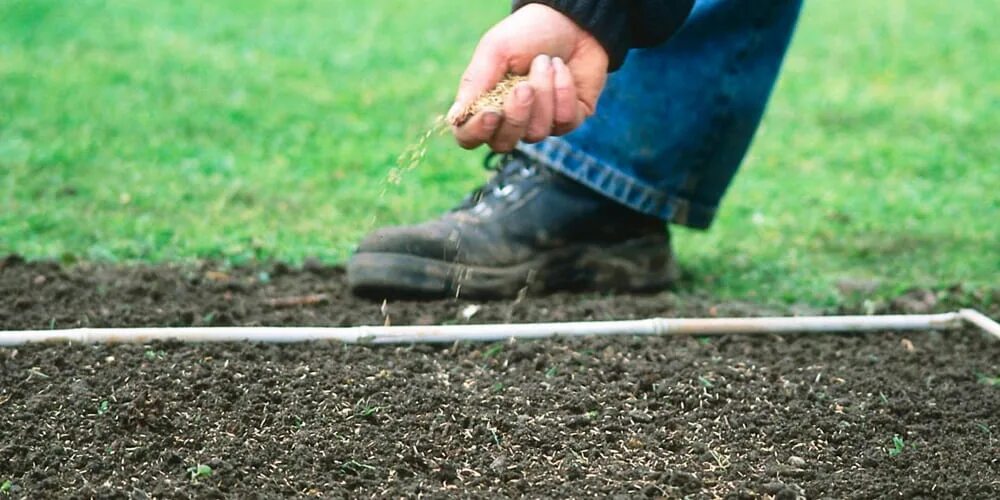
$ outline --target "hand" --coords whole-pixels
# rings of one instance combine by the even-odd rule
[[[486,143],[496,152],[510,152],[519,141],[537,142],[551,135],[563,135],[575,129],[595,111],[598,98],[606,82],[609,56],[597,40],[562,13],[541,4],[529,4],[515,12],[483,35],[461,80],[455,103],[448,115],[457,141],[463,148],[472,149]],[[508,73],[528,75],[528,81],[518,84],[505,102],[502,110],[486,109],[462,123],[455,123],[456,117],[480,96],[492,89]]]

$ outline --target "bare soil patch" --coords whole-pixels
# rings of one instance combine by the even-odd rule
[[[372,347],[319,344],[281,346],[245,344],[190,345],[36,346],[0,350],[0,483],[13,498],[74,497],[473,496],[607,496],[775,498],[809,497],[1000,498],[1000,362],[1000,343],[969,330],[943,333],[695,338],[614,338],[435,346]],[[0,330],[153,325],[351,325],[384,323],[381,304],[350,297],[339,268],[270,265],[232,270],[212,266],[62,266],[9,257],[0,261]],[[472,322],[509,322],[788,313],[746,304],[720,303],[686,293],[646,296],[554,296],[483,304]],[[462,323],[466,301],[387,303],[386,310],[392,324]],[[889,308],[944,310],[954,305],[941,293],[917,292],[895,301]],[[997,317],[998,295],[963,297]],[[207,464],[212,472],[193,479],[188,469]]]

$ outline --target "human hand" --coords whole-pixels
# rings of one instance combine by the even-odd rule
[[[487,143],[496,152],[510,152],[519,141],[537,142],[551,135],[563,135],[573,130],[595,111],[598,98],[606,83],[608,64],[608,54],[596,39],[563,14],[547,6],[539,4],[529,4],[515,12],[495,26],[482,37],[462,78],[454,104],[447,116],[457,141],[464,148],[471,149]],[[518,84],[504,102],[503,109],[486,109],[462,122],[463,112],[480,96],[494,88],[507,73],[528,74],[528,80]]]

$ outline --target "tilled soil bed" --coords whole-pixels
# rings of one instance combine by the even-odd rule
[[[610,338],[434,346],[256,345],[252,344],[75,346],[51,345],[0,349],[0,498],[92,497],[461,496],[602,497],[606,496],[784,498],[807,497],[1000,498],[1000,344],[971,329],[942,333],[684,338]],[[468,301],[376,303],[349,296],[340,269],[311,265],[296,270],[280,264],[224,271],[207,265],[149,267],[61,266],[9,257],[0,261],[0,330],[87,326],[262,325],[359,325],[461,323]],[[686,293],[646,296],[557,296],[482,304],[472,322],[512,322],[789,313],[745,304],[721,303]],[[918,292],[888,307],[945,309],[932,295]],[[979,295],[980,307],[997,317],[997,297]]]

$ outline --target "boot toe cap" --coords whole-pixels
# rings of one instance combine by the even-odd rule
[[[422,225],[382,228],[375,231],[366,236],[359,245],[356,253],[384,253],[401,254],[443,260],[453,260],[457,257],[460,246],[460,238],[458,233],[455,229],[431,224]]]

